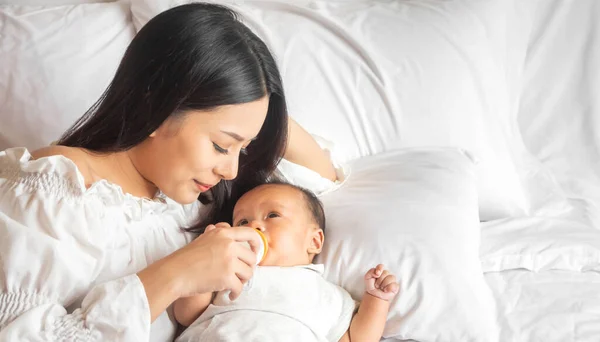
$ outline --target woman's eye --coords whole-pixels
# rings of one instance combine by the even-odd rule
[[[248,221],[244,219],[242,220],[240,220],[237,225],[238,226],[243,226],[248,224]]]
[[[216,151],[222,154],[228,154],[228,150],[221,147],[215,143],[213,143],[213,145]]]
[[[279,217],[279,214],[278,214],[274,212],[270,213],[269,213],[267,217],[270,218],[274,218]]]

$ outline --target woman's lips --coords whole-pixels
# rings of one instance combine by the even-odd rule
[[[202,183],[194,179],[194,181],[199,191],[204,192],[208,191],[208,190],[213,186],[208,184]]]

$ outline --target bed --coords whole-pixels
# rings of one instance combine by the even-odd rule
[[[323,197],[333,229],[321,259],[328,267],[326,276],[359,296],[360,284],[353,280],[365,262],[385,259],[400,275],[403,293],[390,312],[384,340],[537,342],[600,341],[600,96],[600,2],[593,0],[405,0],[217,0],[238,10],[247,24],[271,47],[281,68],[292,116],[327,146],[336,160],[348,165],[349,176],[345,186]],[[108,84],[129,42],[148,20],[165,9],[188,1],[166,0],[139,0],[108,2],[89,0],[0,0],[0,151],[15,145],[35,149],[50,143],[94,102]],[[379,218],[363,214],[373,207],[384,227],[398,214],[403,223],[364,234],[367,226]]]

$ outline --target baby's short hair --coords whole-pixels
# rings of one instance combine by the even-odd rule
[[[303,194],[308,211],[309,210],[314,221],[319,227],[321,229],[325,232],[326,224],[324,209],[323,205],[320,199],[311,191],[303,187],[299,186],[280,180],[271,180],[266,183],[260,185],[281,185],[290,187],[299,191]]]

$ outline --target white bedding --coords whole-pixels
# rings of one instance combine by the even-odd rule
[[[579,272],[555,270],[545,271],[538,273],[525,270],[505,270],[507,271],[486,273],[485,278],[492,292],[497,303],[497,321],[500,327],[500,342],[600,342],[600,273],[592,272]],[[395,339],[386,339],[382,342],[389,342],[400,341]]]
[[[507,342],[598,342],[600,338],[600,273],[593,272],[545,271],[538,273],[522,270],[509,270],[500,272],[487,273],[485,277],[498,303],[498,320],[502,327],[500,341]]]
[[[600,1],[592,0],[547,0],[538,2],[523,72],[523,81],[518,116],[520,128],[526,146],[552,173],[567,197],[595,202],[597,207],[600,202],[600,21]]]
[[[597,267],[600,263],[600,98],[600,3],[595,0],[544,0],[535,2],[536,8],[529,24],[531,32],[523,66],[515,71],[515,79],[520,79],[516,104],[519,127],[526,148],[542,163],[544,171],[552,175],[565,201],[556,201],[557,197],[549,196],[545,206],[539,208],[536,218],[514,219],[483,224],[481,252],[485,270],[508,268],[500,272],[485,273],[485,277],[496,299],[501,330],[500,340],[510,342],[600,342],[600,274]]]
[[[507,26],[518,30],[506,33],[511,116],[515,114],[519,142],[531,155],[539,165],[520,173],[522,183],[535,179],[544,185],[555,182],[556,188],[537,192],[536,217],[490,222],[482,225],[482,258],[486,279],[498,304],[497,318],[501,328],[500,342],[600,342],[600,273],[588,271],[600,264],[600,100],[600,0],[521,0],[515,7],[515,21]],[[437,81],[425,59],[420,59],[417,50],[395,43],[398,38],[430,41],[427,35],[445,37],[457,56],[467,59],[460,48],[449,43],[462,40],[443,26],[440,30],[424,31],[425,21],[409,21],[413,13],[397,10],[418,2],[425,8],[437,1],[380,1],[378,6],[364,6],[372,0],[348,0],[350,7],[341,6],[344,1],[287,0],[294,4],[311,3],[325,11],[316,17],[307,16],[308,10],[293,12],[279,18],[260,10],[254,14],[265,22],[279,20],[283,27],[280,33],[294,35],[295,41],[278,55],[286,81],[293,115],[313,131],[343,142],[347,159],[391,148],[452,142],[468,148],[476,137],[444,135],[447,127],[439,124],[425,135],[418,134],[428,123],[416,101]],[[124,3],[69,6],[50,9],[32,8],[7,11],[12,18],[0,34],[0,110],[0,150],[14,144],[38,147],[53,140],[101,94],[134,32],[133,24]],[[463,112],[463,97],[445,98],[440,96],[429,100],[431,107]],[[104,1],[92,0],[0,0],[0,4],[45,4],[50,5]],[[402,36],[383,29],[394,23],[394,19],[404,20]],[[328,70],[314,69],[291,61],[296,58],[329,66]],[[305,33],[321,34],[320,39],[298,35],[294,23],[305,26]],[[312,88],[311,82],[322,73],[330,80]],[[401,61],[395,73],[386,73],[387,62]],[[465,120],[465,132],[473,131],[479,122]],[[481,27],[479,39],[495,32]],[[452,88],[439,83],[438,95]],[[384,120],[393,114],[403,118],[397,122]],[[473,71],[473,79],[464,79],[465,84],[476,83],[477,73]],[[287,40],[271,37],[271,42],[282,45]],[[454,68],[445,78],[452,86]],[[323,126],[324,115],[336,119]],[[454,27],[463,27],[469,21],[457,21]],[[311,56],[309,49],[316,46],[318,54]],[[423,54],[429,51],[430,45],[423,45]],[[528,191],[536,186],[524,184]],[[338,15],[335,21],[327,15]],[[20,117],[5,114],[22,113]],[[522,43],[529,47],[520,51]],[[389,141],[380,141],[386,134]],[[538,273],[518,267],[535,269]]]
[[[497,304],[497,320],[500,326],[500,342],[600,342],[600,273],[592,272],[579,272],[555,270],[537,273],[525,270],[505,270],[507,271],[486,273],[485,278],[492,291]],[[385,342],[399,341],[394,339],[386,339]]]

